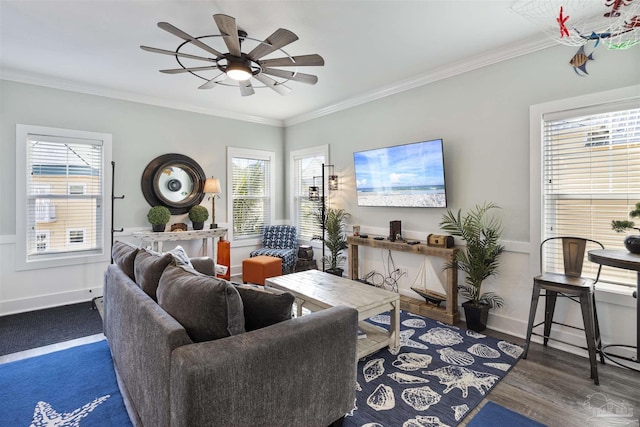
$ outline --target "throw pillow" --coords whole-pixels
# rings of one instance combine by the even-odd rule
[[[161,256],[155,255],[144,249],[140,249],[137,254],[135,260],[134,265],[135,281],[143,290],[147,294],[155,301],[157,301],[157,296],[156,294],[160,278],[165,269],[174,259],[171,254],[165,254]]]
[[[292,306],[295,298],[292,294],[272,289],[249,285],[236,285],[244,307],[245,329],[248,331],[259,329],[292,318]]]
[[[167,252],[173,256],[176,265],[185,265],[191,268],[193,268],[192,264],[189,257],[184,249],[179,245],[173,249]]]
[[[135,282],[134,263],[139,247],[119,241],[114,241],[112,248],[112,258],[114,263],[119,266],[122,271]]]
[[[185,266],[171,266],[167,267],[160,280],[158,288],[158,304],[181,324],[194,342],[209,341],[245,332],[243,304],[238,291],[227,281],[202,274]]]

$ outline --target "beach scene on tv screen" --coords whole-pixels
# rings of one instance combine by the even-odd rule
[[[446,207],[446,203],[442,141],[434,140],[377,149],[354,153],[354,164],[358,205],[363,206],[435,207]]]

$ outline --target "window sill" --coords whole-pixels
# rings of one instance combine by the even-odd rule
[[[606,303],[618,305],[631,308],[635,308],[637,303],[636,299],[633,297],[633,293],[637,288],[626,286],[603,282],[599,282],[595,285],[596,295],[596,301]]]

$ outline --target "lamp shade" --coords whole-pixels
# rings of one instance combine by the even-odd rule
[[[216,178],[207,178],[204,184],[203,193],[221,193],[220,181]]]

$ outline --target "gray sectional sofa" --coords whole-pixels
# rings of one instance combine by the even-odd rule
[[[170,254],[159,255],[116,241],[113,248],[114,263],[105,272],[104,295],[105,306],[104,327],[125,402],[134,426],[270,426],[317,426],[340,425],[343,416],[352,409],[355,401],[357,325],[357,311],[346,307],[337,307],[296,318],[290,316],[293,297],[289,294],[273,294],[245,286],[238,286],[212,276],[214,271],[213,261],[207,258],[191,259],[192,267],[182,265]]]

